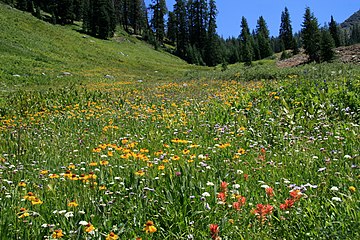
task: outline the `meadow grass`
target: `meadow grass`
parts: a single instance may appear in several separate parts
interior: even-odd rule
[[[39,68],[34,68],[34,57],[42,54],[34,39],[38,36],[29,31],[29,44],[21,38],[15,42],[22,45],[15,54],[12,47],[2,49],[6,60],[1,59],[1,83],[5,86],[0,104],[0,239],[180,239],[356,239],[360,238],[359,147],[360,70],[358,66],[338,64],[309,65],[290,69],[277,69],[271,61],[256,62],[251,68],[238,64],[225,71],[194,67],[161,52],[155,52],[139,42],[127,43],[135,57],[111,72],[117,61],[107,55],[121,47],[113,41],[95,40],[105,56],[92,51],[93,61],[82,54],[71,57],[70,53],[78,47],[55,42],[57,47],[43,55],[51,59],[47,66],[42,58]],[[17,13],[2,6],[1,11],[8,15],[2,22],[12,16],[25,21],[38,21],[22,13]],[[89,41],[78,33],[68,30],[61,39]],[[159,55],[153,68],[147,65],[148,59],[136,64],[137,56],[147,57],[154,58]],[[52,26],[39,22],[46,32],[62,27]],[[73,76],[56,77],[63,71],[73,72]],[[55,63],[63,54],[69,58],[61,64]],[[48,69],[46,76],[52,83],[45,82],[40,73]],[[111,73],[115,79],[103,78],[103,72]],[[26,52],[25,47],[29,45],[30,53]],[[18,73],[20,77],[11,76]]]

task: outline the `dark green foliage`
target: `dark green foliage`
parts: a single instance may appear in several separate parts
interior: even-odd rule
[[[290,16],[288,9],[285,6],[285,10],[282,12],[281,17],[281,22],[279,34],[279,37],[282,41],[286,50],[294,48],[293,47],[293,36],[291,23]]]
[[[260,58],[261,59],[271,56],[273,52],[272,51],[269,34],[269,31],[266,23],[263,17],[262,16],[258,19],[256,31],[256,36],[257,42]]]
[[[214,0],[210,0],[209,5],[209,21],[208,26],[207,37],[205,45],[204,62],[205,60],[206,65],[210,66],[214,66],[220,63],[221,62],[220,45],[216,31],[217,26],[216,23],[216,18],[217,12],[216,5]]]
[[[181,57],[184,58],[186,57],[186,47],[188,44],[188,32],[187,17],[186,4],[185,0],[176,0],[176,2],[174,6],[174,11],[176,19],[176,54]]]
[[[321,33],[321,40],[320,44],[321,56],[321,61],[325,61],[327,62],[333,60],[333,59],[335,56],[334,47],[335,49],[335,44],[331,34],[327,29],[323,29]]]
[[[177,25],[176,16],[174,12],[169,11],[168,16],[167,29],[167,33],[166,35],[168,39],[171,43],[175,43],[176,39],[177,31]]]
[[[165,22],[164,18],[167,12],[166,4],[165,0],[153,0],[153,4],[150,7],[153,12],[153,15],[151,21],[151,25],[156,37],[156,40],[160,42],[158,43],[163,43],[163,42],[165,35]]]
[[[309,7],[307,7],[305,11],[304,18],[302,26],[302,38],[303,46],[305,50],[305,52],[309,57],[309,61],[311,62],[313,61],[320,62],[320,41],[321,37],[317,19],[311,11]]]
[[[333,17],[334,16],[331,16],[331,20],[329,24],[329,30],[331,35],[334,40],[335,46],[338,47],[341,45],[340,40],[340,31],[338,26]]]
[[[250,32],[246,18],[244,16],[242,17],[241,26],[240,40],[241,42],[241,56],[243,63],[244,61],[246,65],[250,65],[252,64],[253,56],[253,49],[251,44],[252,40],[252,35],[251,37]]]
[[[351,31],[350,40],[349,38],[350,44],[353,44],[360,43],[360,24],[356,24],[352,26]]]
[[[84,6],[85,7],[84,22],[83,24],[84,30],[90,33],[94,36],[98,36],[99,38],[106,39],[113,36],[114,32],[115,32],[116,22],[112,0],[88,0]]]

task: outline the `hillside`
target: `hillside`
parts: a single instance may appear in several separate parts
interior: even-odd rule
[[[360,24],[360,10],[356,12],[347,19],[342,23],[339,25],[343,28],[349,28],[354,25],[359,24]]]
[[[35,18],[29,14],[12,8],[6,5],[0,4],[0,51],[1,55],[0,62],[0,88],[4,91],[9,88],[35,85],[47,85],[52,87],[65,84],[67,79],[71,82],[80,82],[85,83],[91,81],[138,81],[176,79],[192,69],[199,69],[168,53],[154,50],[153,47],[119,30],[112,40],[103,41],[81,33],[81,25],[65,26],[53,25]]]

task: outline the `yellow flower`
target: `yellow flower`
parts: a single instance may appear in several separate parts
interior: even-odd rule
[[[32,201],[31,200],[32,205],[40,205],[44,202],[42,201],[38,198],[35,197]]]
[[[40,174],[44,175],[48,173],[50,171],[46,170],[42,170],[41,169]]]
[[[78,205],[75,200],[73,200],[67,204],[69,205],[67,206],[72,207],[77,207]]]
[[[28,213],[26,208],[20,208],[20,213],[17,214],[22,214],[17,218],[24,218],[29,216],[31,214]]]
[[[170,158],[175,161],[181,160],[180,159],[180,157],[176,155]]]
[[[158,170],[164,170],[165,168],[165,166],[164,165],[160,165],[159,167],[158,165]]]
[[[57,174],[50,174],[49,178],[51,179],[58,178],[59,178],[59,175]]]
[[[88,223],[85,228],[85,232],[90,233],[94,231],[95,229],[95,227],[90,223]]]
[[[75,165],[74,164],[70,164],[68,167],[68,169],[75,169]]]
[[[142,176],[146,173],[142,170],[138,170],[140,171],[135,172],[135,175],[140,176]]]
[[[119,236],[112,232],[111,232],[107,235],[106,240],[115,240],[119,239]]]
[[[100,165],[101,165],[105,166],[109,164],[109,162],[105,160],[101,160],[103,161],[100,161]]]
[[[25,197],[24,195],[24,199],[31,201],[35,200],[36,197],[35,196],[32,192],[28,192],[28,193]]]
[[[58,229],[54,231],[52,235],[53,240],[54,239],[58,239],[63,237],[65,235],[63,234],[61,229]]]
[[[89,163],[89,166],[97,166],[99,164],[96,162],[93,162]]]
[[[240,148],[237,152],[242,155],[245,154],[246,151],[244,150],[246,149]]]
[[[144,224],[145,228],[143,229],[147,234],[149,233],[153,233],[157,231],[157,229],[154,225],[153,221],[147,221],[145,225]]]
[[[101,185],[100,187],[99,185],[99,190],[106,190],[107,189],[105,185]]]
[[[26,187],[26,183],[23,181],[22,181],[17,185],[20,187]]]
[[[183,151],[183,155],[184,153],[185,155],[190,153],[190,150],[186,149],[184,149]]]
[[[354,186],[350,186],[349,189],[352,193],[356,192],[356,188]]]

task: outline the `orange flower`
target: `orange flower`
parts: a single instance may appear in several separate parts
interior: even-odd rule
[[[54,239],[58,239],[63,237],[65,235],[63,234],[61,229],[58,229],[54,231],[52,235],[53,240]]]
[[[90,233],[94,231],[95,229],[95,227],[90,223],[88,223],[85,227],[85,232]]]
[[[149,233],[153,233],[157,231],[157,229],[154,225],[153,221],[149,221],[151,220],[147,221],[145,225],[144,224],[145,228],[143,229],[147,234]]]
[[[67,206],[72,207],[77,207],[78,205],[75,200],[73,200],[67,204],[69,205]]]
[[[115,232],[111,232],[107,235],[106,240],[115,240],[119,239],[119,236],[114,233]]]
[[[31,200],[32,205],[40,205],[44,202],[42,201],[38,198],[35,197],[32,201]]]
[[[58,178],[59,178],[59,175],[57,174],[50,174],[49,178],[51,179]]]
[[[105,166],[109,164],[110,163],[106,160],[102,160],[101,162],[100,160],[100,165],[101,165]]]
[[[135,175],[140,176],[142,176],[146,173],[142,170],[138,170],[140,171],[135,172]]]
[[[266,193],[269,197],[273,197],[274,196],[273,189],[274,188],[268,187],[266,188],[265,189]]]
[[[22,181],[17,185],[20,187],[26,187],[27,184],[23,181]]]

